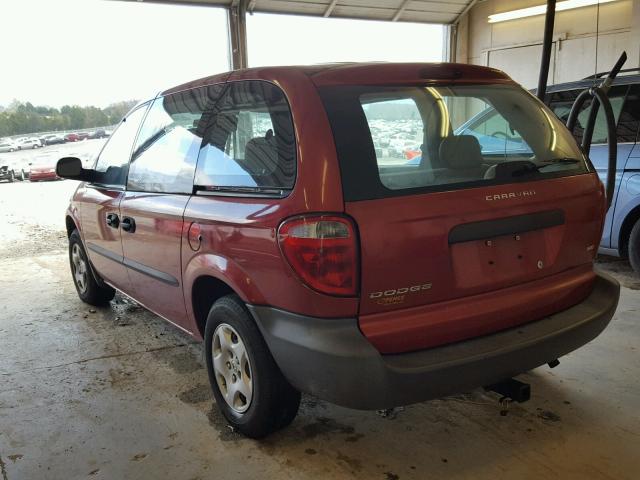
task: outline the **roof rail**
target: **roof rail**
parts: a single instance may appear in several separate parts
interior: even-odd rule
[[[604,76],[609,74],[609,71],[604,71],[606,72],[601,72],[597,73],[594,75],[590,75],[588,76],[583,78],[582,80],[587,80],[591,79],[600,78]],[[640,72],[640,68],[632,68],[628,69],[623,69],[618,73],[635,72]]]

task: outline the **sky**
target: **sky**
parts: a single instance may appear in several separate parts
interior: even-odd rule
[[[2,60],[0,75],[0,105],[6,106],[14,99],[40,105],[59,107],[65,104],[106,106],[117,101],[146,98],[165,88],[211,74],[228,71],[226,12],[219,8],[159,5],[147,3],[98,0],[0,0]],[[442,53],[442,26],[256,14],[247,17],[249,66],[323,63],[337,61],[440,61]]]

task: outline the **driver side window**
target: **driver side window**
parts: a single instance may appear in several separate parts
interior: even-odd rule
[[[94,183],[112,187],[124,187],[126,181],[128,166],[133,145],[141,122],[149,105],[147,103],[140,106],[123,119],[102,150],[96,162],[94,169],[96,173],[96,179]]]

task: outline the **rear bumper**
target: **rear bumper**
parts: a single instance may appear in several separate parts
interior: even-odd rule
[[[492,334],[448,345],[410,353],[381,355],[359,331],[357,319],[322,319],[294,314],[268,307],[249,306],[278,365],[289,382],[297,389],[339,405],[359,409],[380,409],[413,403],[466,391],[503,380],[540,366],[575,350],[598,336],[610,321],[618,304],[619,284],[608,275],[598,274],[591,294],[582,302],[570,308],[539,320]]]

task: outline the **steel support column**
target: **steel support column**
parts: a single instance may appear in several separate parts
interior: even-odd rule
[[[555,16],[556,0],[547,0],[547,8],[545,20],[543,45],[539,78],[537,93],[537,97],[543,101],[545,96],[547,86],[553,40],[553,35]]]
[[[229,51],[230,69],[235,70],[248,67],[247,52],[246,18],[247,6],[247,0],[234,0],[232,4],[227,10],[228,30],[229,41],[228,41],[230,52]]]

